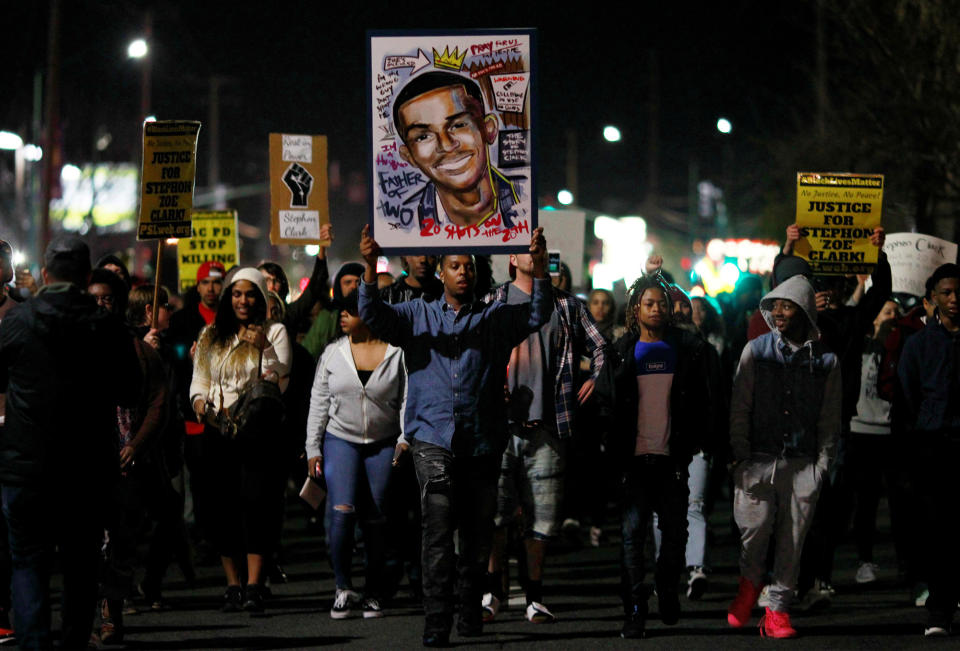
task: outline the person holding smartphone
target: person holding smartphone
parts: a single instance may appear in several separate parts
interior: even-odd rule
[[[327,483],[330,526],[328,534],[329,553],[336,580],[336,594],[330,613],[332,619],[346,619],[360,605],[364,618],[382,617],[384,530],[386,522],[384,504],[394,453],[401,431],[401,416],[406,390],[406,374],[402,351],[374,336],[358,314],[357,302],[358,294],[355,290],[342,300],[340,326],[344,334],[325,349],[317,369],[311,397],[306,440],[309,474],[316,479],[321,472]],[[367,558],[364,597],[353,590],[351,572],[354,530],[358,517],[363,533]]]
[[[190,389],[191,402],[198,421],[206,422],[203,445],[205,474],[208,478],[212,541],[220,554],[227,584],[223,607],[224,612],[243,610],[258,612],[263,610],[264,589],[261,583],[264,558],[269,556],[278,537],[276,533],[282,525],[283,494],[286,477],[282,442],[270,438],[279,428],[246,434],[241,438],[227,438],[211,423],[235,405],[245,384],[261,375],[264,379],[278,383],[281,391],[285,391],[289,378],[292,355],[286,328],[281,323],[268,319],[265,280],[256,268],[244,268],[237,271],[225,289],[214,319],[200,334],[194,359],[194,371]],[[247,583],[245,591],[240,580],[245,555]]]

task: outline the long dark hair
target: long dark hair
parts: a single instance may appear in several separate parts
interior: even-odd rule
[[[232,289],[236,282],[236,280],[225,288],[220,300],[214,321],[211,325],[211,336],[216,346],[223,346],[239,331],[240,323],[237,319],[232,306]],[[251,283],[256,289],[257,300],[254,305],[248,324],[263,325],[267,319],[267,307],[266,300],[257,284]]]
[[[723,337],[725,334],[724,322],[719,313],[712,303],[707,298],[696,296],[698,297],[692,297],[691,301],[700,301],[704,307],[706,315],[699,329],[704,338],[712,335],[716,335]]]

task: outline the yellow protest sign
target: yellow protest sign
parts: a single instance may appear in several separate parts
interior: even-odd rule
[[[876,227],[880,226],[884,176],[874,174],[821,173],[799,172],[797,176],[797,199],[796,222],[800,229],[801,238],[794,246],[795,255],[807,259],[814,274],[834,275],[871,272],[877,261],[879,249],[871,244],[869,239]]]
[[[222,211],[192,211],[192,234],[190,238],[178,239],[177,251],[179,278],[179,286],[181,294],[196,284],[196,276],[200,266],[205,262],[213,260],[221,262],[226,270],[238,264],[239,256],[238,223],[237,214],[233,209]]]
[[[320,226],[329,222],[329,213],[327,177],[327,137],[320,135],[302,135],[271,133],[269,137],[270,166],[271,224],[270,240],[274,244],[290,244],[297,245],[318,244],[326,246],[331,242],[319,240]]]
[[[143,166],[141,177],[140,207],[137,239],[142,240],[191,237],[190,220],[193,198],[197,138],[201,122],[191,121],[152,121],[144,123]]]

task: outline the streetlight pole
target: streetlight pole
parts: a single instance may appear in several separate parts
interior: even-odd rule
[[[51,0],[48,39],[48,46],[44,131],[41,147],[49,154],[43,157],[41,192],[40,222],[35,245],[34,259],[41,260],[50,239],[49,224],[49,209],[57,164],[62,162],[56,154],[57,148],[55,144],[59,129],[59,80],[60,58],[59,54],[60,8],[60,0]]]

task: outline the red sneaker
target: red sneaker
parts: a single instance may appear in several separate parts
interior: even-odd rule
[[[792,638],[797,637],[797,631],[792,627],[789,614],[785,612],[776,611],[766,608],[765,614],[760,621],[759,626],[761,637],[767,637],[779,639]]]
[[[754,584],[744,577],[740,577],[739,587],[737,595],[728,608],[728,624],[734,628],[738,628],[742,627],[749,622],[752,609],[756,603],[762,589],[761,585]]]

